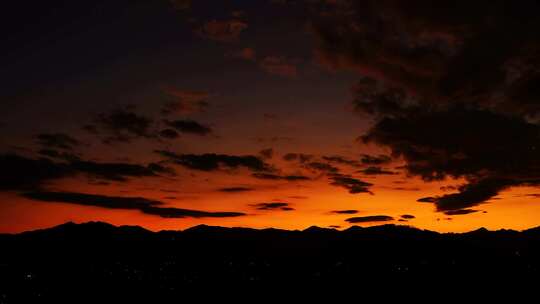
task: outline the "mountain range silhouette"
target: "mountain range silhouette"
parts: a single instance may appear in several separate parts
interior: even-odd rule
[[[484,282],[531,277],[540,274],[540,227],[522,231],[507,230],[489,231],[483,228],[466,233],[439,233],[406,226],[388,225],[369,227],[354,226],[342,231],[313,226],[301,231],[273,229],[227,228],[201,225],[181,231],[167,231],[153,232],[137,226],[115,226],[101,222],[78,224],[70,222],[52,228],[21,233],[0,235],[0,303],[35,303],[77,299],[84,295],[86,300],[100,301],[105,297],[124,300],[148,298],[177,299],[200,288],[273,288],[304,285],[333,287],[353,284],[366,287],[371,285],[388,286],[441,282],[458,277],[460,283],[478,284]]]

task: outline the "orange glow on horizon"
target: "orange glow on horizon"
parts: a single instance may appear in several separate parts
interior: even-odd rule
[[[2,193],[3,211],[0,215],[0,231],[12,233],[49,227],[67,222],[105,221],[115,225],[138,225],[150,230],[181,230],[200,224],[229,227],[297,229],[301,230],[313,225],[323,227],[338,226],[343,230],[353,225],[366,226],[385,224],[389,223],[407,225],[440,232],[465,232],[484,227],[492,230],[503,229],[523,230],[537,226],[536,214],[540,214],[540,206],[535,198],[523,196],[536,189],[523,187],[503,192],[497,200],[476,207],[480,212],[466,215],[450,216],[435,211],[433,204],[415,202],[420,197],[443,194],[439,188],[449,182],[425,183],[416,179],[410,179],[406,186],[408,190],[394,190],[396,177],[377,177],[377,185],[372,189],[375,194],[350,194],[344,189],[329,185],[324,176],[314,181],[298,183],[283,182],[278,184],[257,180],[239,174],[223,173],[222,179],[213,179],[205,183],[196,183],[175,188],[173,182],[169,185],[150,178],[130,183],[130,187],[96,186],[82,184],[76,180],[65,180],[58,183],[58,188],[67,191],[125,197],[141,197],[162,201],[169,207],[210,211],[226,211],[245,212],[246,216],[226,218],[187,218],[171,219],[148,215],[136,210],[123,210],[59,203],[48,203],[28,200],[11,193]],[[345,221],[348,217],[386,215],[394,217],[394,221],[351,224]],[[261,202],[287,202],[295,211],[269,210],[257,210],[252,204]],[[222,193],[215,189],[232,184],[252,187],[258,190],[239,193]],[[333,214],[332,210],[358,210],[358,214]],[[414,215],[414,219],[403,222],[398,221],[403,214]],[[177,189],[178,193],[163,192],[170,188]],[[459,184],[458,180],[451,184]]]

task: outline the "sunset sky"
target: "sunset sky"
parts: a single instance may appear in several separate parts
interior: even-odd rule
[[[178,230],[200,224],[262,228],[304,229],[310,226],[343,228],[391,223],[444,232],[462,232],[479,228],[520,230],[540,225],[540,24],[537,1],[317,0],[116,0],[72,1],[50,0],[33,4],[13,2],[3,7],[0,89],[0,232],[17,232],[48,227],[66,222],[104,221],[117,225],[138,225],[153,230]]]

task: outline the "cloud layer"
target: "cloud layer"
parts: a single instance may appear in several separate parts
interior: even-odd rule
[[[540,159],[536,150],[540,139],[538,91],[534,88],[540,79],[540,51],[539,19],[532,13],[540,8],[536,1],[525,1],[511,4],[504,1],[440,1],[436,3],[424,0],[406,1],[343,1],[332,2],[332,10],[313,19],[313,30],[319,42],[317,52],[320,63],[332,69],[345,69],[360,72],[360,79],[353,89],[355,109],[375,118],[375,124],[361,139],[366,143],[371,143],[390,148],[393,157],[404,159],[407,173],[428,181],[443,180],[449,178],[464,178],[468,183],[458,188],[458,192],[422,200],[434,203],[438,211],[456,214],[468,214],[471,207],[488,202],[502,191],[517,186],[540,186]],[[377,167],[390,160],[364,156],[361,162]],[[364,170],[365,174],[386,172],[373,168]]]
[[[90,194],[67,192],[57,192],[35,191],[22,194],[25,197],[36,201],[65,203],[113,209],[138,210],[146,214],[157,216],[164,218],[183,218],[190,217],[195,218],[218,217],[234,217],[246,215],[244,213],[236,212],[209,212],[196,210],[184,209],[169,207],[164,207],[162,202],[139,197],[119,197]]]

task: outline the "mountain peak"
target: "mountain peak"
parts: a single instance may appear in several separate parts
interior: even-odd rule
[[[317,226],[313,225],[303,230],[303,232],[313,233],[326,232],[335,232],[338,230],[328,228],[324,228]]]

